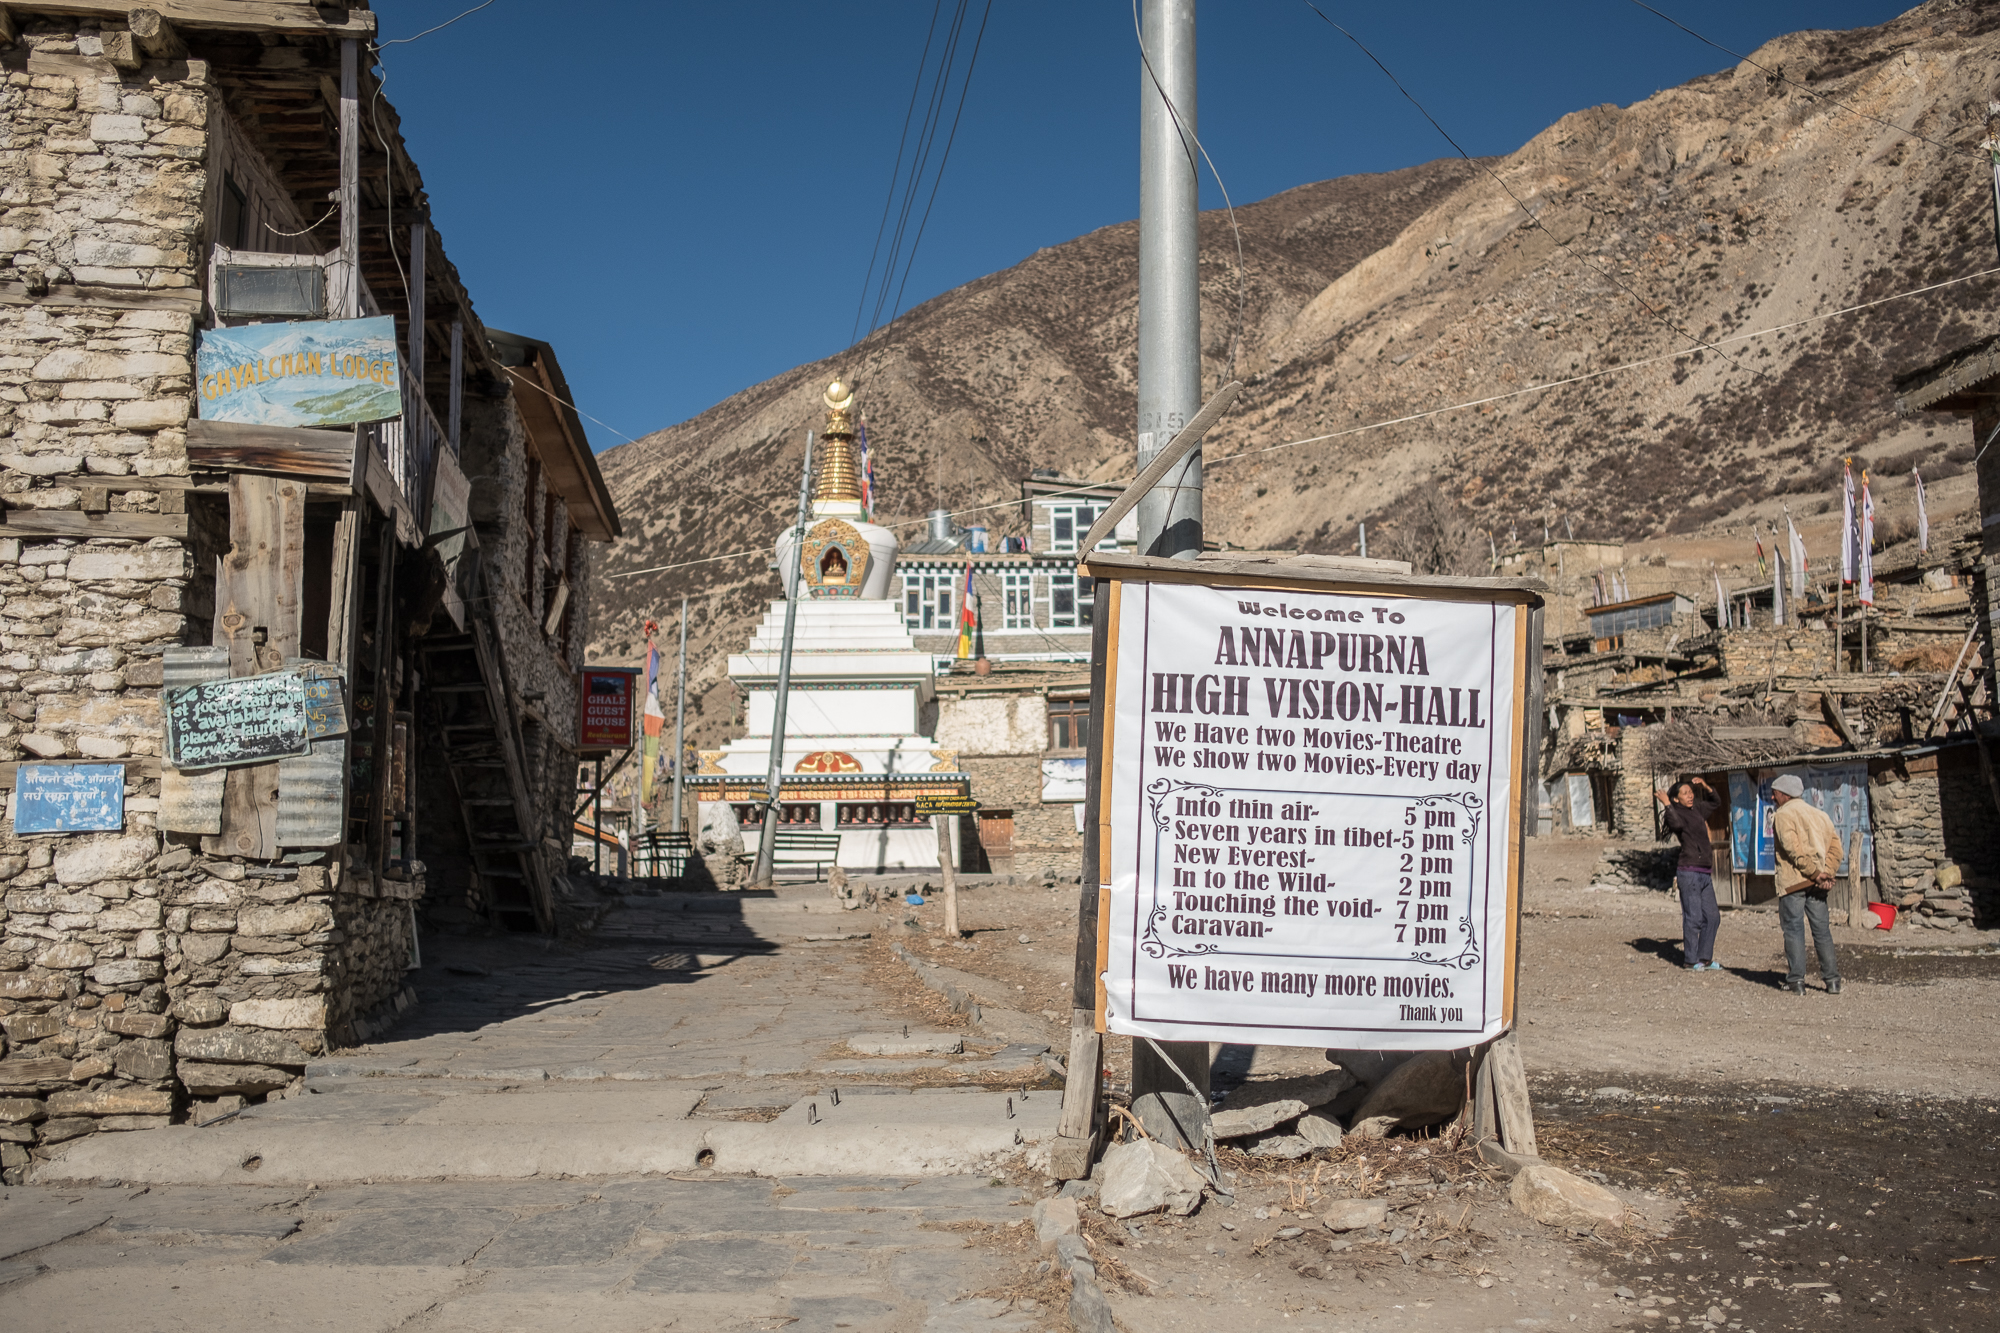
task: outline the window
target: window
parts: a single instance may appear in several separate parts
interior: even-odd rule
[[[1048,506],[1050,529],[1049,551],[1056,553],[1076,552],[1080,542],[1105,507],[1093,502],[1081,504],[1061,504]],[[1100,542],[1098,549],[1116,549],[1116,540],[1114,535]]]
[[[1034,628],[1032,593],[1032,574],[1028,570],[1002,572],[1003,602],[1003,628],[1010,630]]]
[[[1087,748],[1088,739],[1090,703],[1087,699],[1065,700],[1050,699],[1047,703],[1050,748],[1059,750]]]
[[[1070,628],[1087,627],[1092,624],[1094,585],[1092,580],[1072,573],[1053,574],[1049,577],[1050,597],[1050,625],[1054,628]]]
[[[906,572],[903,576],[905,620],[910,631],[947,630],[955,628],[953,613],[953,592],[956,576],[948,572],[930,573]]]

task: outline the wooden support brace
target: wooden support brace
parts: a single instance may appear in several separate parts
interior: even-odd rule
[[[188,49],[171,23],[156,10],[141,8],[132,10],[128,16],[128,27],[140,50],[148,59],[171,60],[186,57]]]
[[[1488,1053],[1501,1146],[1517,1156],[1532,1159],[1538,1156],[1528,1086],[1515,1032],[1511,1030],[1495,1040]]]
[[[12,16],[4,6],[0,6],[0,47],[12,47],[18,39],[18,30]]]

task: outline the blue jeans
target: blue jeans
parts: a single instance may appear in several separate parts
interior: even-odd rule
[[[1806,925],[1810,924],[1822,981],[1831,982],[1839,979],[1839,971],[1830,929],[1828,891],[1823,889],[1804,889],[1785,895],[1777,901],[1788,971],[1787,984],[1804,983],[1806,968]]]
[[[1686,967],[1713,961],[1714,944],[1719,924],[1719,911],[1714,893],[1711,874],[1699,873],[1684,867],[1677,870],[1677,880],[1683,923],[1683,960]]]

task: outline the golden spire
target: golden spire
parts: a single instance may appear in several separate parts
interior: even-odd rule
[[[814,501],[851,501],[858,504],[862,498],[861,481],[853,444],[854,434],[851,417],[853,389],[836,379],[822,395],[828,411],[823,435],[814,497]]]

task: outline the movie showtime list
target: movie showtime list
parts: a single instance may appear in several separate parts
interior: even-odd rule
[[[1135,583],[1123,586],[1114,630],[1117,658],[1109,729],[1111,881],[1106,1014],[1111,1031],[1164,1039],[1402,1049],[1468,1046],[1498,1033],[1512,944],[1507,875],[1518,737],[1514,734],[1520,610],[1510,603]]]

